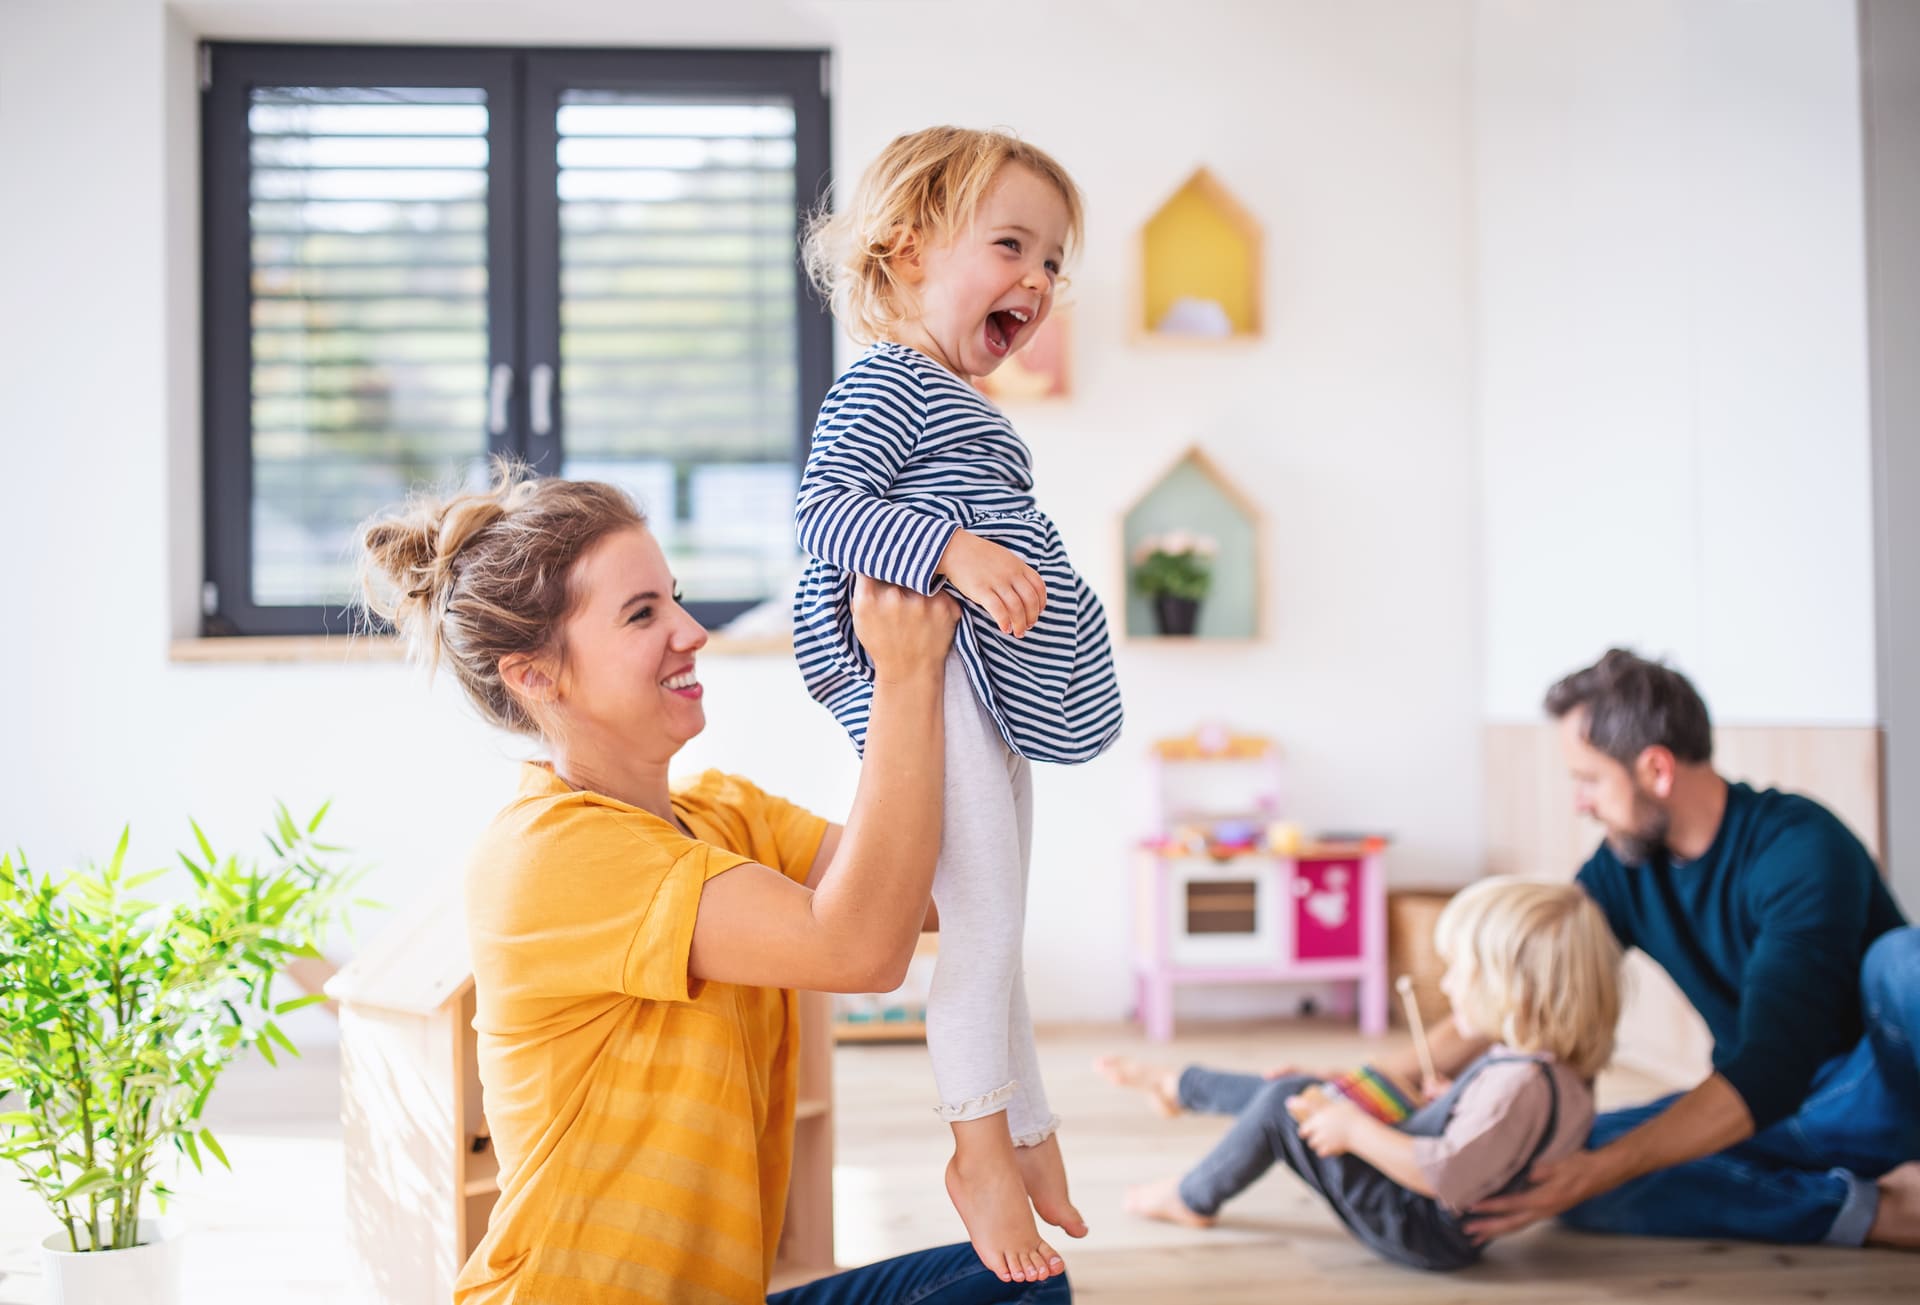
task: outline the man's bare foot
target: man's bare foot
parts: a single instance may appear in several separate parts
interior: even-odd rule
[[[1913,1250],[1920,1249],[1920,1160],[1897,1166],[1878,1180],[1879,1200],[1878,1211],[1867,1236],[1867,1244]]]
[[[1127,1189],[1124,1203],[1127,1211],[1138,1216],[1195,1228],[1206,1228],[1215,1225],[1214,1217],[1199,1214],[1190,1209],[1181,1198],[1178,1191],[1178,1181],[1169,1179],[1157,1183],[1132,1186]]]
[[[1036,1145],[1015,1147],[1015,1159],[1027,1194],[1037,1216],[1076,1238],[1087,1236],[1087,1225],[1068,1197],[1068,1185],[1057,1134]]]
[[[1162,1117],[1173,1118],[1184,1112],[1179,1100],[1179,1075],[1177,1071],[1161,1066],[1148,1065],[1123,1056],[1103,1056],[1095,1060],[1093,1067],[1111,1082],[1118,1086],[1146,1093]]]
[[[1040,1237],[1002,1112],[980,1119],[953,1123],[957,1151],[946,1169],[946,1183],[951,1199],[983,1264],[1003,1281],[1038,1282],[1065,1271],[1063,1259]]]

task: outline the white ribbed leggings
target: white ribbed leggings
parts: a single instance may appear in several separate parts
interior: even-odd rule
[[[939,915],[940,945],[928,1006],[927,1039],[942,1119],[952,1122],[981,1118],[1003,1110],[1015,1145],[1034,1146],[1052,1135],[1059,1123],[1049,1110],[1040,1076],[1025,988],[1022,956],[1031,834],[1032,785],[1029,763],[1009,748],[976,693],[956,650],[947,659],[945,686],[945,777],[943,835],[932,891]]]

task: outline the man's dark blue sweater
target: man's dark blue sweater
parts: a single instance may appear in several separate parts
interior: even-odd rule
[[[1866,949],[1880,935],[1906,922],[1861,841],[1824,807],[1801,796],[1729,784],[1725,815],[1708,851],[1698,861],[1678,862],[1663,850],[1641,865],[1626,865],[1604,843],[1579,874],[1579,882],[1602,909],[1623,946],[1638,946],[1669,973],[1705,1021],[1715,1040],[1712,1063],[1744,1099],[1757,1131],[1797,1112],[1822,1062],[1852,1049],[1863,1033],[1859,977]]]

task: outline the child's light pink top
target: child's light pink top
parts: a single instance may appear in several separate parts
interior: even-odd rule
[[[1458,1213],[1505,1188],[1532,1156],[1548,1123],[1553,1101],[1539,1066],[1526,1058],[1487,1066],[1466,1085],[1442,1135],[1415,1139],[1415,1160],[1443,1205]],[[1592,1086],[1570,1068],[1544,1057],[1558,1092],[1558,1113],[1553,1136],[1539,1160],[1543,1163],[1561,1159],[1583,1147],[1596,1114]],[[1494,1048],[1490,1055],[1520,1057],[1524,1054],[1503,1046]]]

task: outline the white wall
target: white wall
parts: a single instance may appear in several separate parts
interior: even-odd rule
[[[1486,701],[1491,719],[1535,719],[1544,686],[1616,642],[1670,655],[1693,677],[1721,722],[1867,725],[1877,721],[1859,59],[1854,5],[1812,0],[1628,0],[1558,4],[1481,0],[1474,42],[1481,464],[1484,489]]]
[[[1297,812],[1307,823],[1391,829],[1399,881],[1461,880],[1479,869],[1477,490],[1470,422],[1469,11],[1463,3],[859,3],[639,5],[609,0],[389,5],[260,0],[166,6],[159,0],[30,1],[0,6],[0,319],[15,440],[4,470],[11,544],[1,565],[12,628],[0,644],[0,680],[8,686],[0,767],[0,839],[46,864],[105,850],[122,820],[134,820],[137,853],[157,863],[183,837],[189,811],[227,842],[250,840],[276,794],[299,806],[336,799],[335,832],[379,864],[374,894],[400,904],[459,863],[466,843],[507,792],[515,748],[469,721],[446,686],[428,694],[409,670],[381,665],[246,667],[169,664],[167,640],[190,617],[197,564],[196,134],[192,47],[196,35],[285,39],[822,45],[836,49],[836,161],[853,171],[891,134],[939,120],[1012,125],[1065,160],[1090,196],[1089,250],[1077,272],[1080,398],[1018,420],[1036,455],[1041,490],[1092,583],[1113,603],[1122,593],[1114,514],[1169,459],[1196,438],[1268,508],[1270,638],[1257,648],[1184,651],[1130,644],[1119,655],[1131,722],[1118,752],[1094,765],[1041,773],[1028,969],[1038,1018],[1116,1018],[1125,1007],[1126,858],[1145,789],[1140,754],[1150,739],[1212,716],[1280,736],[1292,752]],[[1267,338],[1240,351],[1147,353],[1125,343],[1136,227],[1196,164],[1205,162],[1268,224]],[[855,777],[848,747],[784,659],[711,658],[703,666],[712,726],[686,760],[731,767],[831,814],[845,811]]]
[[[1862,10],[1867,160],[1878,559],[1880,707],[1886,730],[1887,863],[1896,891],[1910,910],[1920,905],[1920,251],[1912,235],[1920,226],[1920,7],[1888,0],[1865,0]]]

